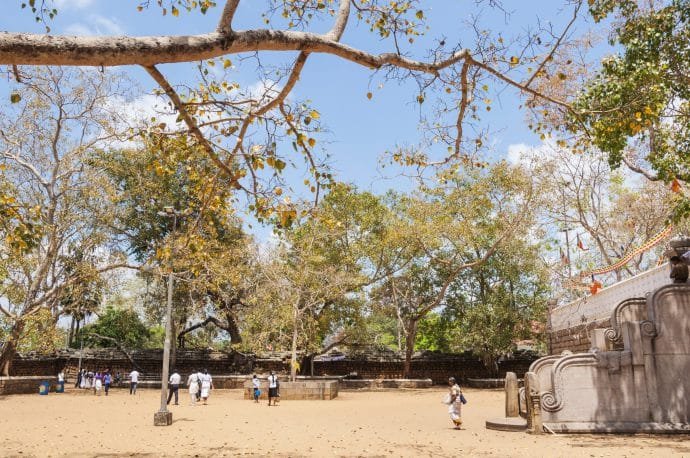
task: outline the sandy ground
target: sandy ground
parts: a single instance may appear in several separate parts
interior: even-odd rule
[[[0,397],[0,456],[167,456],[259,456],[282,457],[292,456],[345,457],[355,456],[540,457],[595,457],[690,456],[690,436],[602,436],[584,435],[534,436],[523,433],[503,433],[484,429],[484,420],[502,415],[503,393],[499,391],[464,390],[469,402],[463,412],[464,430],[453,430],[444,405],[440,403],[445,390],[435,390],[372,392],[341,392],[337,399],[330,401],[284,401],[277,407],[245,401],[240,390],[214,391],[207,406],[188,406],[188,396],[181,397],[181,405],[172,407],[175,422],[170,427],[153,427],[153,414],[160,402],[159,391],[142,390],[134,397],[124,390],[112,390],[110,397],[99,397],[73,390],[65,394],[31,395]]]

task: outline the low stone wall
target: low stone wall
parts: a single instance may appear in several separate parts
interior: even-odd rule
[[[345,390],[373,390],[396,389],[414,389],[431,388],[434,382],[430,379],[343,379],[340,385],[340,389]]]
[[[310,381],[280,382],[279,392],[281,400],[330,400],[338,396],[339,382],[336,380],[308,380]],[[253,399],[253,385],[251,379],[244,383],[244,399]],[[268,384],[267,380],[261,380],[260,386],[261,394],[260,399],[268,399]]]
[[[13,377],[0,377],[0,395],[21,394],[38,394],[41,382],[48,381],[51,385],[50,390],[51,392],[55,391],[57,384],[57,377],[31,376],[21,376]]]
[[[266,374],[273,371],[280,374],[289,372],[289,361],[279,355],[263,358],[240,354],[201,350],[197,351],[181,351],[177,352],[176,367],[184,377],[192,371],[207,368],[214,377],[214,382],[221,374],[230,376],[254,374]],[[431,379],[434,384],[445,385],[450,375],[463,382],[468,378],[483,378],[492,376],[479,358],[470,354],[443,355],[433,353],[416,355],[411,362],[411,379]],[[402,379],[404,362],[398,353],[391,353],[390,357],[384,358],[366,357],[327,361],[313,361],[314,376],[338,378],[355,374],[358,379],[382,379],[389,380]],[[69,350],[50,356],[27,355],[15,357],[10,375],[43,375],[54,376],[63,368],[69,379],[74,380],[79,364],[80,350]],[[110,369],[112,374],[121,373],[123,377],[131,371],[132,365],[121,351],[114,349],[92,349],[83,351],[81,367],[91,370]],[[142,382],[149,381],[156,382],[160,375],[162,360],[162,350],[138,350],[131,353],[143,376]],[[521,378],[536,357],[522,356],[500,361],[497,377],[504,377],[506,372],[514,372]],[[224,380],[218,379],[219,386],[223,383],[223,388],[239,388],[242,381]]]

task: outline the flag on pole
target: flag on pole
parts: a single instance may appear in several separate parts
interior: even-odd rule
[[[580,238],[579,234],[576,235],[577,243],[577,247],[582,250],[584,251],[588,250],[587,249],[584,245],[581,239]]]
[[[674,178],[671,185],[671,190],[675,193],[679,193],[681,190],[681,185],[678,179],[676,178]]]
[[[562,264],[564,264],[566,265],[570,263],[568,256],[563,252],[562,248],[559,247],[560,257]]]

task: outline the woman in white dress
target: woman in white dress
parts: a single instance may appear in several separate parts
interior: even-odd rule
[[[459,386],[456,382],[455,378],[451,377],[448,383],[449,385],[448,410],[451,420],[457,430],[461,429],[462,420],[461,417],[461,407],[462,405],[461,400],[462,392]]]
[[[196,405],[197,395],[199,391],[199,381],[198,372],[192,371],[193,372],[189,375],[187,383],[189,387],[190,401],[192,406]]]
[[[207,400],[210,394],[210,391],[213,387],[211,376],[205,368],[201,377],[201,397],[205,405],[207,404]]]

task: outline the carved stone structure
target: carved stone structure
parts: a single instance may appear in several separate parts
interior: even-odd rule
[[[690,284],[669,284],[667,265],[664,270],[666,284],[656,288],[644,299],[638,296],[640,292],[628,284],[634,296],[622,299],[610,312],[608,329],[591,333],[591,350],[583,353],[568,353],[542,358],[534,362],[525,376],[525,404],[529,429],[538,434],[543,427],[556,432],[650,432],[656,433],[690,432],[690,304]]]
[[[520,416],[518,381],[516,374],[512,372],[507,372],[505,379],[504,387],[506,398],[505,413],[505,417],[488,420],[486,422],[486,427],[489,429],[505,431],[524,431],[527,427],[527,423],[525,419]]]

